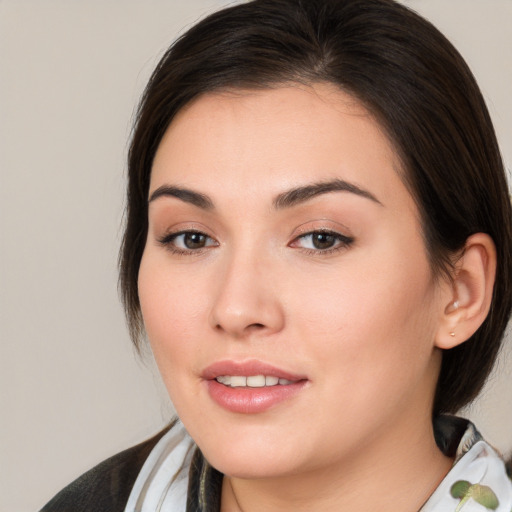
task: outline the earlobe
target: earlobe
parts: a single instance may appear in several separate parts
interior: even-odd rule
[[[468,238],[460,257],[456,263],[450,293],[445,295],[445,303],[436,337],[436,347],[443,349],[450,349],[466,341],[474,334],[484,321],[489,311],[492,299],[496,268],[496,250],[493,240],[489,235],[482,233],[477,233]]]

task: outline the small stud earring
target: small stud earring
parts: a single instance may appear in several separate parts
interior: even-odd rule
[[[455,332],[450,332],[450,336],[453,337],[455,337]]]
[[[454,301],[453,303],[453,307],[455,310],[459,308],[459,303],[458,301]]]

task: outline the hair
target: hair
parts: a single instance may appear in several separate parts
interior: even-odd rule
[[[481,389],[495,362],[510,313],[511,303],[511,208],[506,177],[492,123],[482,95],[468,66],[452,44],[431,24],[408,8],[391,0],[255,0],[226,8],[205,18],[178,39],[166,52],[154,72],[143,95],[137,114],[128,157],[128,177],[126,227],[120,254],[120,287],[132,339],[139,349],[144,333],[137,284],[139,267],[146,241],[148,225],[148,194],[153,157],[166,130],[179,110],[203,94],[224,90],[272,88],[292,83],[311,84],[322,82],[332,83],[361,102],[384,128],[402,163],[403,180],[416,202],[420,215],[425,242],[434,276],[451,274],[453,256],[462,251],[468,236],[478,232],[489,233],[497,248],[497,271],[490,312],[478,331],[468,340],[455,348],[444,351],[433,408],[433,414],[454,412],[474,399]]]

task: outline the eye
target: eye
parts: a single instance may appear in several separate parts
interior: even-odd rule
[[[182,254],[187,253],[198,252],[202,249],[218,245],[218,242],[204,233],[197,231],[181,231],[183,232],[171,233],[159,240],[159,243],[174,252]]]
[[[326,231],[320,230],[304,234],[296,238],[291,245],[293,247],[297,247],[314,252],[329,252],[344,248],[348,246],[353,242],[353,238],[331,231]]]

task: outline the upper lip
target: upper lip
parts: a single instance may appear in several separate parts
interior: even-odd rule
[[[239,361],[226,360],[213,363],[204,369],[201,374],[201,377],[206,380],[212,380],[220,376],[253,376],[258,375],[271,376],[286,379],[292,381],[298,381],[307,379],[306,375],[297,374],[284,370],[270,364],[255,360]]]

